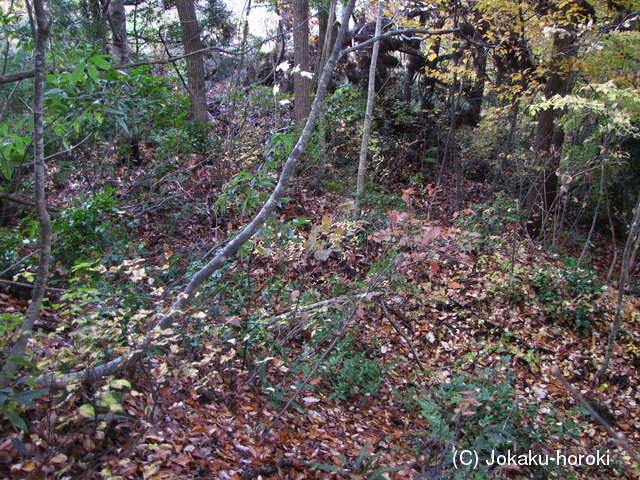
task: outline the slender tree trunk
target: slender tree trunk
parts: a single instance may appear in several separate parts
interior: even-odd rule
[[[597,223],[598,214],[600,209],[605,192],[605,172],[606,170],[604,164],[602,164],[601,167],[601,172],[599,189],[598,196],[598,200],[597,204],[595,208],[591,227],[584,244],[583,249],[576,263],[576,269],[579,268],[581,263],[585,256],[589,246],[591,242],[591,239],[595,230]],[[603,163],[606,157],[606,147],[601,153],[600,157],[602,162]]]
[[[325,26],[325,33],[321,36],[322,40],[322,45],[321,54],[315,70],[316,74],[312,80],[313,90],[317,90],[317,84],[321,73],[324,68],[332,50],[335,36],[334,34],[335,12],[336,0],[331,0]],[[318,163],[315,177],[312,181],[312,186],[319,191],[323,183],[326,171],[327,155],[326,109],[325,99],[323,98],[321,102],[320,116],[318,121],[319,139]]]
[[[108,29],[108,13],[110,2],[110,0],[95,0],[98,2],[99,10],[100,30],[102,55],[108,55],[109,52],[108,47],[107,35]]]
[[[310,79],[308,73],[310,71],[309,60],[309,4],[308,0],[293,0],[294,29],[293,35],[294,55],[294,114],[296,125],[303,125],[309,115],[311,102],[310,99]]]
[[[510,114],[511,116],[509,131],[507,137],[502,146],[499,156],[501,159],[497,171],[496,171],[490,188],[485,196],[485,200],[489,200],[497,188],[499,182],[503,175],[507,160],[507,156],[512,150],[512,143],[514,134],[518,119],[520,102],[518,97],[516,94],[512,102],[512,106]]]
[[[108,21],[112,34],[113,42],[113,46],[112,50],[114,63],[121,65],[129,65],[131,61],[130,51],[128,41],[126,14],[124,0],[111,0],[109,4],[108,17]],[[132,118],[129,122],[129,131],[124,133],[123,139],[128,147],[128,159],[137,165],[141,160],[138,134],[135,128],[135,118]],[[132,116],[135,117],[135,112]]]
[[[360,214],[360,208],[361,198],[364,190],[364,186],[368,149],[375,97],[375,83],[377,62],[380,42],[376,41],[373,46],[372,54],[369,72],[368,87],[368,96],[365,115],[363,133],[359,161],[357,180],[355,208],[356,215]],[[378,7],[375,32],[374,36],[377,37],[381,34],[383,0],[378,0]]]
[[[606,372],[609,366],[615,345],[615,341],[620,327],[623,302],[625,289],[629,278],[629,270],[631,262],[631,256],[640,224],[640,194],[637,203],[636,209],[625,246],[622,261],[616,312],[609,336],[604,360],[600,368],[596,374],[596,379],[602,383]]]
[[[205,86],[205,77],[202,53],[194,53],[203,49],[195,9],[194,0],[176,0],[176,4],[181,26],[184,45],[184,54],[191,54],[186,58],[188,87],[191,104],[192,121],[199,123],[208,123],[208,119],[207,100]]]
[[[319,16],[322,21],[320,21],[320,35],[318,41],[318,50],[320,54],[316,63],[314,76],[311,82],[313,92],[317,89],[318,80],[327,61],[331,53],[335,37],[336,32],[334,28],[336,13],[335,15],[336,0],[331,0],[328,11],[324,10],[324,14]]]
[[[18,363],[12,360],[18,360],[23,358],[32,334],[34,324],[39,314],[44,296],[48,277],[51,258],[51,224],[49,215],[46,208],[43,127],[45,60],[45,54],[46,44],[50,29],[43,0],[34,0],[33,6],[37,25],[35,44],[34,106],[33,110],[34,132],[34,160],[35,202],[40,231],[40,252],[37,275],[31,301],[22,323],[19,337],[4,367],[4,373],[0,378],[0,386],[5,387],[17,369]]]

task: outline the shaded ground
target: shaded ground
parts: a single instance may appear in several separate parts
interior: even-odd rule
[[[495,478],[636,478],[625,455],[615,448],[603,429],[574,407],[575,402],[549,371],[554,364],[635,445],[640,441],[638,396],[640,329],[637,297],[627,295],[622,330],[606,384],[594,387],[589,382],[602,361],[617,291],[599,286],[609,266],[611,252],[603,241],[591,251],[591,273],[567,270],[566,254],[545,254],[509,217],[508,207],[480,207],[482,186],[465,182],[466,202],[459,210],[452,206],[454,180],[448,179],[439,187],[401,184],[392,177],[371,197],[365,218],[351,218],[347,196],[333,193],[318,198],[298,183],[272,226],[218,277],[210,281],[174,333],[159,341],[159,350],[118,377],[122,380],[43,397],[23,413],[30,433],[22,434],[3,418],[0,475],[9,478],[235,478],[472,478],[450,465],[453,447],[540,454],[595,455],[600,450],[610,452],[610,465],[583,465],[568,468],[515,466],[490,469]],[[46,306],[34,348],[35,359],[50,358],[59,366],[73,358],[75,366],[93,363],[97,349],[77,347],[77,318],[90,318],[79,326],[94,337],[115,335],[108,318],[129,318],[125,336],[146,332],[159,305],[168,306],[197,261],[252,214],[233,205],[222,215],[213,207],[221,192],[220,163],[189,155],[160,175],[152,150],[145,152],[147,163],[139,168],[115,167],[111,182],[131,244],[132,263],[109,278],[137,286],[142,316],[126,305],[127,297],[116,289],[111,298],[113,315],[90,316],[110,299],[84,304],[85,312],[67,308],[80,298],[69,299],[64,307]],[[251,163],[252,150],[263,141],[257,122],[254,137],[244,139],[235,146],[238,162],[255,174],[259,165]],[[60,208],[87,187],[86,178],[77,177],[51,197]],[[0,292],[3,312],[24,311],[27,301]],[[318,367],[289,409],[282,409],[317,363]],[[338,347],[320,361],[335,339]],[[306,225],[290,221],[302,217],[310,219]],[[109,325],[94,331],[91,321]],[[71,289],[62,279],[55,286]]]

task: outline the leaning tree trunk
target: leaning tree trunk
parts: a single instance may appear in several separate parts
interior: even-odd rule
[[[364,184],[366,168],[366,161],[368,153],[368,148],[375,96],[375,85],[376,71],[380,42],[376,41],[373,46],[370,66],[369,71],[368,96],[365,114],[364,124],[359,161],[357,180],[355,208],[356,215],[360,215],[360,207],[361,199],[364,189]],[[374,38],[381,35],[383,0],[379,0]]]
[[[296,125],[303,125],[309,114],[311,106],[310,96],[309,59],[309,0],[294,0],[293,5],[294,27],[293,37],[294,53],[294,116]]]
[[[205,77],[202,51],[203,49],[193,0],[176,0],[176,5],[181,25],[184,47],[184,54],[188,55],[186,59],[187,69],[187,80],[191,105],[191,114],[193,122],[202,123],[208,123],[207,100],[205,86]]]
[[[34,104],[33,110],[34,132],[34,174],[35,204],[40,230],[40,252],[37,275],[31,301],[20,328],[20,335],[4,367],[3,374],[0,378],[0,387],[6,386],[17,369],[19,363],[13,360],[20,360],[24,357],[33,328],[40,311],[45,292],[51,258],[51,222],[46,208],[43,127],[45,64],[45,54],[46,44],[50,29],[50,23],[47,18],[43,0],[34,0],[33,5],[37,26],[35,42]]]

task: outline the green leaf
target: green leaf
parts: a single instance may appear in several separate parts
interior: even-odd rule
[[[15,426],[20,429],[24,431],[29,430],[24,420],[14,411],[10,409],[5,409],[4,413],[7,419]]]
[[[359,470],[368,452],[371,445],[371,443],[367,441],[367,444],[362,448],[356,461],[356,468]]]
[[[105,58],[98,56],[96,56],[91,58],[88,60],[101,69],[109,71],[113,69],[112,64],[108,62]]]
[[[12,436],[11,441],[15,449],[21,454],[25,456],[29,455],[29,454],[25,446],[21,440],[17,437],[13,437]]]
[[[85,70],[85,65],[86,64],[82,63],[76,67],[69,77],[69,81],[71,85],[73,85],[77,84],[80,78],[83,74]]]
[[[13,169],[10,164],[10,163],[5,161],[2,159],[0,159],[0,170],[5,178],[7,180],[11,180],[13,173]]]
[[[86,418],[95,418],[95,410],[93,406],[89,404],[84,404],[79,407],[79,411],[82,416]]]
[[[323,261],[328,259],[331,253],[331,249],[327,249],[325,250],[319,250],[315,251],[313,256],[316,260]]]
[[[334,465],[332,465],[317,463],[313,462],[308,464],[309,466],[323,470],[333,472],[347,473],[346,472],[342,467]]]
[[[16,357],[9,359],[12,362],[24,367],[30,367],[33,365],[29,361],[22,357]],[[25,275],[25,278],[29,279],[29,275]]]
[[[130,382],[124,379],[118,379],[110,383],[110,387],[118,390],[124,388],[131,388],[131,386]]]
[[[87,70],[90,77],[95,81],[99,80],[99,73],[96,67],[92,64],[87,64]]]
[[[375,469],[370,475],[369,474],[368,480],[386,480],[387,477],[386,477],[381,474],[385,473],[388,473],[398,471],[402,469],[402,467],[383,467]]]
[[[64,90],[63,90],[59,88],[52,88],[44,93],[45,97],[55,96],[59,96],[60,94],[65,93]]]
[[[34,389],[21,392],[11,396],[11,400],[15,401],[15,402],[25,406],[34,406],[31,400],[38,398],[46,394],[49,390],[46,388],[41,388],[37,389]]]
[[[121,127],[126,134],[129,134],[129,130],[126,124],[122,118],[123,117],[116,117],[116,121]]]

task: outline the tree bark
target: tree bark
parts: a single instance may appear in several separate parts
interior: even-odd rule
[[[336,33],[335,23],[336,15],[336,0],[330,0],[329,9],[324,11],[318,15],[319,19],[319,24],[318,51],[319,55],[316,64],[314,77],[311,82],[312,86],[311,90],[316,91],[318,80],[327,61],[331,53]]]
[[[534,233],[538,234],[542,232],[547,219],[551,218],[558,193],[559,181],[557,172],[560,165],[562,149],[564,142],[564,132],[556,123],[563,114],[562,109],[549,109],[540,112],[533,150],[535,158],[541,171],[534,180],[529,192],[526,203],[530,213],[530,230]],[[544,93],[545,99],[549,99],[556,95],[564,95],[569,93],[572,82],[572,75],[567,72],[567,66],[565,62],[574,46],[574,36],[564,32],[560,32],[555,35],[554,44],[555,55],[548,67],[548,79],[545,86]]]
[[[128,64],[131,62],[128,41],[126,21],[126,14],[124,0],[111,0],[109,8],[109,21],[113,37],[113,54],[114,62],[118,64]]]
[[[374,42],[369,71],[368,88],[368,96],[365,114],[364,125],[359,160],[356,191],[355,209],[356,215],[359,215],[361,199],[364,189],[364,182],[366,170],[366,163],[368,152],[368,148],[375,96],[375,83],[376,71],[380,42]],[[379,0],[374,37],[378,37],[381,33],[382,25],[382,16],[383,0]]]
[[[310,79],[307,73],[310,71],[309,60],[309,4],[308,0],[293,0],[293,6],[294,28],[293,36],[294,54],[294,115],[296,125],[303,125],[309,114],[311,108],[310,93]]]
[[[46,44],[50,29],[43,0],[34,0],[33,6],[37,25],[35,44],[34,97],[33,117],[34,125],[34,158],[35,202],[40,231],[40,253],[37,274],[31,301],[22,322],[20,330],[20,335],[3,369],[3,373],[0,377],[0,387],[4,387],[9,383],[19,364],[15,361],[23,358],[32,334],[33,326],[40,312],[42,303],[45,293],[51,258],[51,243],[52,235],[50,218],[46,208],[45,189],[45,183],[43,125],[45,67],[45,56]]]
[[[113,57],[114,63],[121,65],[129,65],[131,62],[130,51],[128,41],[126,18],[126,13],[124,0],[111,0],[109,4],[108,19],[113,39]],[[138,134],[134,127],[129,126],[129,130],[124,139],[127,146],[129,160],[137,165],[141,160]],[[130,122],[135,124],[135,121]]]
[[[202,123],[208,123],[207,100],[205,86],[205,77],[202,53],[199,51],[203,50],[195,9],[194,0],[176,0],[176,5],[181,25],[185,55],[190,55],[186,57],[187,71],[187,79],[189,94],[191,105],[191,114],[193,122]]]
[[[324,34],[321,26],[320,30],[321,34],[318,46],[322,45],[321,52],[315,68],[315,74],[312,80],[312,89],[316,91],[318,80],[325,66],[333,47],[335,36],[334,26],[336,15],[335,10],[336,4],[336,0],[331,0],[324,27]],[[326,110],[325,99],[322,99],[318,124],[319,141],[318,162],[315,176],[310,183],[313,189],[320,190],[322,186],[326,172],[327,156]]]

